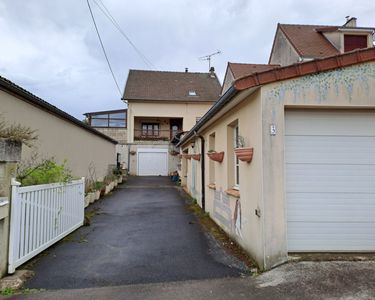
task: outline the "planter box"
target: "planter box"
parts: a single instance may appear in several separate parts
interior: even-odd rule
[[[0,142],[0,161],[5,162],[17,162],[21,160],[21,155],[22,143],[20,142],[15,141],[7,139],[2,139],[1,137]]]
[[[192,159],[193,159],[197,161],[200,161],[201,155],[199,154],[193,154],[191,155]]]
[[[105,186],[105,190],[104,194],[107,195],[111,190],[110,184],[109,184]]]
[[[207,153],[207,155],[210,159],[214,161],[219,162],[221,163],[223,160],[224,156],[224,152],[211,152]]]
[[[250,163],[252,159],[253,155],[254,148],[247,147],[249,148],[238,148],[234,149],[234,151],[238,159],[242,161]]]
[[[89,198],[90,196],[90,203],[91,203],[95,202],[96,198],[96,192],[90,192],[91,193],[88,193]]]
[[[86,195],[84,200],[85,204],[84,208],[85,206],[85,208],[89,206],[91,197],[88,193],[88,195]]]
[[[187,159],[191,159],[192,157],[192,155],[190,154],[183,154],[183,157]]]

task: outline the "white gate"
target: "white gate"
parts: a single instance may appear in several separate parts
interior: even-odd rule
[[[40,185],[22,187],[13,178],[12,183],[11,214],[10,218],[9,260],[8,273],[14,273],[16,268],[44,250],[84,224],[84,178],[68,183],[59,183]]]

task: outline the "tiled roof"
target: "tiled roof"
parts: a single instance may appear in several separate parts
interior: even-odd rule
[[[238,63],[234,63],[228,62],[228,66],[232,72],[233,75],[235,79],[241,78],[241,77],[253,74],[254,73],[266,71],[280,66],[280,65],[260,64],[256,64]]]
[[[152,71],[138,70],[130,70],[127,81],[123,97],[126,100],[172,101],[191,102],[211,102],[216,101],[219,97],[221,89],[221,86],[215,74],[207,73],[179,72]],[[197,95],[189,95],[189,92],[195,92]]]
[[[301,57],[312,58],[321,58],[334,55],[339,54],[339,52],[324,36],[320,31],[334,30],[338,28],[337,26],[306,25],[298,25],[282,24],[278,24],[278,28],[284,33],[286,37]]]
[[[231,88],[225,93],[179,142],[176,146],[180,146],[185,144],[194,136],[199,133],[203,126],[217,114],[241,91],[246,89],[259,87],[263,85],[271,83],[326,71],[334,70],[340,68],[368,62],[375,62],[375,48],[367,48],[344,53],[325,58],[277,68],[275,69],[253,74],[236,80]]]
[[[336,69],[375,60],[375,48],[366,48],[364,49],[356,50],[323,58],[296,64],[280,67],[270,70],[250,75],[236,80],[233,85],[236,90],[239,91],[253,87],[298,77],[317,73]]]

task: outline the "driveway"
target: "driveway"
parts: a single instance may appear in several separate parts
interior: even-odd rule
[[[233,277],[240,277],[246,270],[243,264],[228,254],[211,238],[206,234],[190,211],[185,208],[184,194],[165,177],[130,177],[127,184],[123,185],[111,195],[100,200],[89,207],[89,211],[97,213],[92,217],[90,226],[82,227],[33,261],[27,267],[35,272],[35,276],[25,284],[27,288],[62,289],[70,289],[145,283],[149,283]]]

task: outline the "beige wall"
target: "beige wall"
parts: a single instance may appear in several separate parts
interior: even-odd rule
[[[155,103],[147,102],[134,102],[130,101],[128,105],[128,139],[129,143],[134,143],[134,134],[133,130],[135,127],[134,118],[137,117],[178,118],[183,118],[183,130],[186,131],[190,130],[196,123],[196,118],[204,115],[213,104],[214,103],[163,103],[159,102]]]
[[[0,90],[0,113],[7,122],[16,122],[36,130],[39,138],[33,149],[23,147],[22,159],[26,159],[30,158],[31,153],[37,151],[40,158],[47,158],[54,157],[59,163],[66,159],[68,166],[72,171],[74,176],[87,176],[90,163],[94,163],[98,179],[102,179],[106,174],[108,170],[108,165],[116,165],[115,144],[114,144],[72,123],[16,98]]]
[[[261,268],[269,269],[287,260],[287,247],[284,154],[284,121],[285,109],[297,108],[304,109],[375,109],[375,63],[367,63],[333,71],[307,76],[266,85],[237,105],[202,132],[208,144],[207,150],[225,151],[224,161],[220,163],[215,162],[214,169],[208,159],[205,165],[207,185],[212,179],[211,171],[215,172],[216,191],[206,187],[206,208],[212,218],[245,248],[255,259]],[[245,138],[246,144],[254,148],[254,157],[250,164],[240,162],[240,199],[242,211],[242,236],[238,235],[232,223],[224,218],[233,218],[236,198],[232,197],[225,198],[225,190],[231,188],[232,166],[229,162],[233,159],[231,142],[228,138],[228,125],[238,119],[240,134]],[[183,172],[187,170],[186,186],[190,193],[189,181],[192,176],[191,171],[191,162],[183,160]],[[276,135],[270,135],[270,125],[276,126]],[[210,136],[215,133],[214,150],[210,144]],[[259,209],[262,216],[258,217],[254,213],[255,209]]]
[[[262,146],[261,133],[262,129],[261,116],[261,100],[260,93],[258,92],[253,95],[249,96],[239,105],[227,113],[207,129],[203,133],[206,143],[206,151],[214,150],[218,152],[225,151],[223,163],[211,161],[206,155],[205,164],[205,180],[206,210],[215,221],[245,249],[255,258],[259,265],[263,266],[263,240],[262,219],[255,215],[255,209],[262,209]],[[245,139],[246,146],[255,147],[252,163],[240,162],[240,198],[229,196],[226,191],[233,188],[234,168],[234,160],[233,129],[231,125],[237,121],[240,133]],[[191,185],[193,175],[192,170],[194,161],[183,159],[183,166],[188,165],[186,187],[190,194],[201,203],[200,195],[195,195]],[[236,229],[235,220],[235,213],[237,201],[241,204],[241,229]],[[198,163],[195,176],[198,180],[197,192],[201,191],[200,180],[200,164]],[[217,189],[208,188],[208,185],[214,183]],[[189,152],[193,152],[189,142]],[[214,133],[215,137],[214,144],[212,137]]]
[[[223,95],[231,86],[234,80],[234,77],[228,65],[224,79],[221,95]]]
[[[110,137],[115,140],[120,144],[126,144],[127,142],[127,128],[111,128],[99,127],[95,127],[96,130]]]
[[[279,64],[282,66],[284,66],[299,62],[300,58],[298,54],[290,44],[283,32],[279,29],[278,28],[275,38],[274,44],[269,63],[272,64]]]

